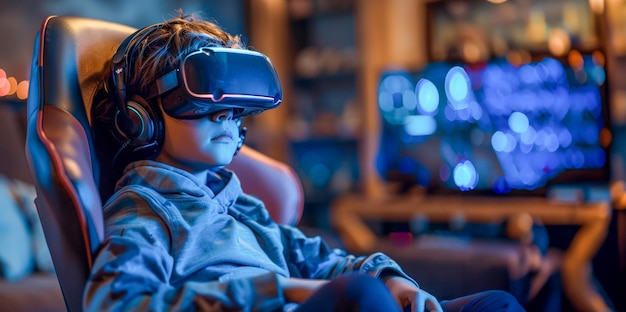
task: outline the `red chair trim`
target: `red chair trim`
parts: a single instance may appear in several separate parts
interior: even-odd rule
[[[58,175],[59,179],[65,190],[69,192],[71,196],[70,196],[80,220],[81,224],[80,225],[86,250],[85,250],[89,267],[92,267],[93,261],[91,251],[91,245],[89,241],[89,235],[86,224],[86,218],[82,204],[78,198],[80,198],[69,178],[65,173],[64,165],[57,152],[54,146],[46,136],[43,130],[43,110],[45,105],[44,98],[46,97],[41,96],[39,107],[37,114],[37,134],[41,142],[49,153],[55,171]],[[40,74],[43,75],[44,54],[45,31],[50,20],[56,16],[49,16],[44,22],[41,29],[40,43],[39,66]],[[41,75],[40,79],[44,79]]]

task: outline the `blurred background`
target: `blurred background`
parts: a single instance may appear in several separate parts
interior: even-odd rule
[[[332,204],[342,194],[352,193],[374,198],[386,195],[392,185],[398,194],[416,189],[427,194],[502,196],[546,196],[563,185],[583,189],[583,195],[566,195],[586,200],[595,196],[587,189],[626,180],[626,78],[626,1],[622,0],[291,0],[105,0],[26,0],[16,1],[0,0],[0,104],[18,116],[17,127],[23,129],[33,42],[43,20],[50,15],[73,15],[94,18],[140,27],[170,18],[177,8],[212,19],[229,32],[241,35],[251,48],[269,55],[278,70],[284,89],[284,104],[279,108],[243,121],[249,129],[247,144],[292,166],[302,181],[306,200],[302,225],[333,233],[330,217]],[[615,310],[624,309],[626,228],[623,207],[614,206],[607,236],[594,259],[595,281]],[[1,173],[24,182],[30,181],[24,157],[11,152],[23,142],[24,132],[9,131],[2,134],[7,142],[5,161],[0,163]],[[552,246],[566,249],[578,227],[574,226],[547,226]]]

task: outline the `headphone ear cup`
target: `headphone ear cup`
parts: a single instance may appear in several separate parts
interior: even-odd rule
[[[124,117],[123,114],[118,111],[115,116],[115,127],[118,133],[125,139],[135,139],[141,142],[151,143],[157,140],[160,132],[160,124],[158,114],[146,100],[139,96],[134,95],[126,103],[126,107],[128,118]]]

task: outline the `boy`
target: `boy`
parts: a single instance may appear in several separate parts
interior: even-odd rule
[[[241,128],[241,117],[277,107],[282,100],[280,83],[270,61],[261,54],[246,50],[238,37],[228,34],[212,23],[179,12],[179,17],[139,30],[123,42],[113,58],[109,82],[103,88],[107,98],[94,105],[96,140],[117,142],[118,150],[113,160],[114,167],[125,168],[117,182],[115,192],[104,206],[105,239],[95,261],[84,295],[85,310],[117,310],[302,311],[398,311],[402,309],[435,311],[485,308],[515,311],[522,310],[513,297],[503,292],[492,291],[440,303],[425,291],[392,260],[381,253],[357,257],[330,248],[318,238],[308,238],[296,228],[275,224],[260,200],[243,193],[236,175],[225,168],[242,145],[245,133]]]

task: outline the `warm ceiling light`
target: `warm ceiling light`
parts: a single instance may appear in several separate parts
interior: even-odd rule
[[[496,4],[500,4],[505,2],[508,0],[486,0],[489,2]]]

